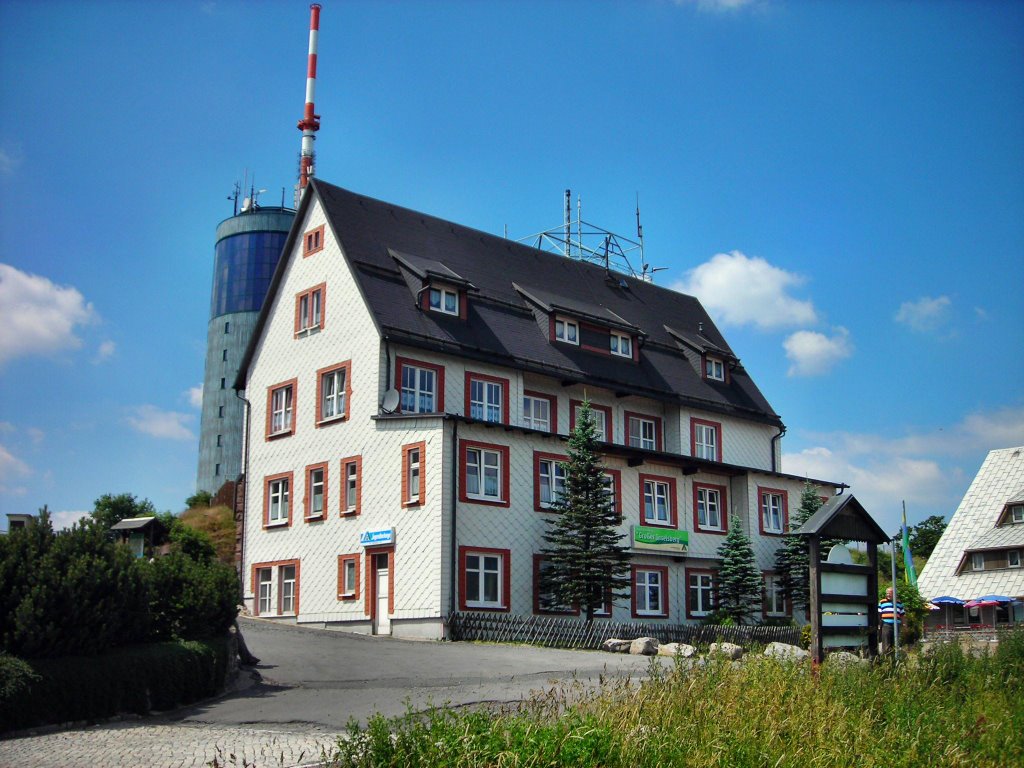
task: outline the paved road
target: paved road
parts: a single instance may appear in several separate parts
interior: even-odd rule
[[[0,767],[17,766],[104,768],[172,766],[205,766],[216,758],[224,765],[286,766],[314,762],[322,746],[329,746],[351,718],[364,721],[375,712],[391,716],[447,703],[455,706],[518,701],[534,691],[574,679],[594,683],[601,674],[645,675],[649,659],[595,652],[555,650],[505,645],[407,641],[272,624],[257,620],[241,620],[241,625],[250,650],[262,660],[257,670],[262,679],[213,701],[161,716],[0,742]]]

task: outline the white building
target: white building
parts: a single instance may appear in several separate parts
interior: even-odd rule
[[[716,552],[734,515],[749,534],[766,582],[765,616],[787,616],[770,571],[791,504],[797,506],[804,479],[779,472],[783,426],[696,298],[350,192],[315,180],[302,201],[235,385],[249,402],[243,554],[246,607],[256,614],[368,632],[441,637],[446,615],[458,610],[540,613],[537,586],[551,494],[557,492],[565,443],[579,403],[589,397],[605,432],[604,460],[622,516],[621,532],[632,545],[633,597],[610,609],[615,619],[639,618],[677,623],[703,618],[713,605]],[[826,498],[842,485],[813,480]]]

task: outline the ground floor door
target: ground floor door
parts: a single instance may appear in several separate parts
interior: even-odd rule
[[[373,634],[386,635],[391,634],[390,614],[393,601],[391,590],[393,579],[391,564],[390,552],[385,551],[370,555],[372,567],[370,577],[372,581],[371,608],[371,615],[373,627]]]

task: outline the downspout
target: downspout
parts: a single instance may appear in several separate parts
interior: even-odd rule
[[[787,432],[785,425],[779,426],[779,431],[771,440],[771,471],[776,472],[778,471],[776,455],[777,455],[776,448],[777,441],[779,441]]]
[[[251,418],[251,403],[239,393],[244,390],[235,389],[235,396],[245,404],[245,439],[243,449],[243,464],[242,468],[243,488],[241,531],[239,550],[239,573],[240,599],[244,605],[245,581],[245,553],[247,501],[249,480],[248,475],[249,449]],[[237,483],[236,485],[236,499],[237,497]]]
[[[391,386],[391,366],[390,351],[389,338],[386,334],[383,338],[385,347],[386,366],[384,391],[386,392]]]
[[[450,507],[451,528],[450,535],[450,565],[451,569],[450,588],[450,615],[456,612],[457,602],[456,598],[458,581],[457,532],[457,505],[458,493],[457,489],[458,473],[458,419],[452,419],[452,453]]]

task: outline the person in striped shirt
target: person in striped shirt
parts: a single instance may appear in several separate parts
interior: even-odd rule
[[[885,599],[879,602],[878,608],[881,625],[881,635],[882,653],[887,654],[893,651],[894,645],[894,628],[898,622],[901,626],[905,612],[903,604],[897,601],[893,602],[893,588],[886,588]]]

